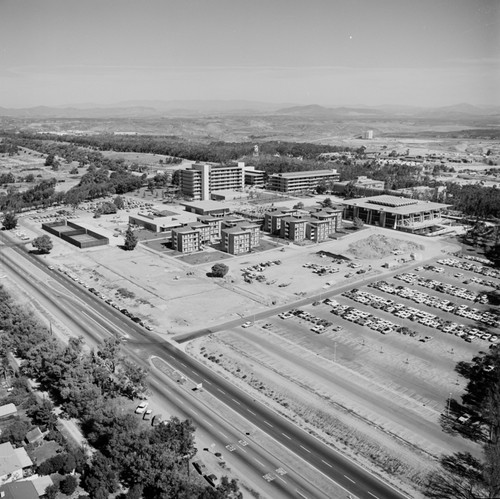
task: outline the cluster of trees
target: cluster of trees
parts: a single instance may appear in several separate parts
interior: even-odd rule
[[[4,139],[0,144],[0,154],[7,154],[10,156],[14,156],[12,155],[18,154],[18,148],[16,144],[11,140],[6,140]]]
[[[140,188],[143,182],[141,178],[131,174],[124,170],[119,170],[111,172],[104,167],[98,169],[92,165],[82,177],[79,184],[66,192],[56,192],[55,187],[57,183],[56,179],[44,180],[27,190],[23,192],[10,191],[0,197],[0,211],[9,211],[18,212],[28,208],[48,207],[54,205],[65,204],[77,207],[82,202],[113,194],[123,194]]]
[[[486,187],[476,184],[460,185],[450,182],[447,186],[445,202],[452,204],[455,209],[462,211],[465,215],[479,219],[483,219],[500,218],[500,189],[493,187]]]
[[[81,161],[82,155],[108,150],[123,152],[137,152],[157,154],[167,157],[161,159],[168,164],[177,163],[179,157],[195,161],[201,161],[225,163],[236,160],[244,156],[253,156],[255,142],[247,142],[233,143],[220,141],[208,143],[194,142],[172,136],[141,135],[137,136],[105,134],[82,136],[55,136],[48,134],[44,136],[36,135],[24,132],[14,137],[18,144],[47,154],[52,153],[69,160]],[[346,147],[294,142],[268,141],[258,143],[260,153],[264,155],[271,155],[278,154],[282,156],[309,159],[316,159],[321,153],[354,151]],[[77,148],[78,144],[87,148]]]
[[[500,429],[500,349],[496,348],[486,353],[482,352],[470,362],[459,362],[455,370],[468,381],[460,402],[449,399],[447,413],[442,415],[442,424],[446,431],[457,433],[476,442],[482,442],[484,456],[480,460],[467,452],[459,452],[441,457],[440,469],[429,474],[426,495],[438,499],[477,499],[500,497],[500,443],[499,439]],[[461,422],[457,419],[465,414],[468,416],[465,422]]]
[[[66,416],[78,418],[88,441],[97,450],[90,459],[66,455],[54,457],[40,466],[39,473],[49,473],[75,467],[81,474],[80,483],[93,499],[105,499],[122,488],[127,490],[119,498],[197,499],[241,499],[237,483],[224,478],[216,489],[192,479],[189,474],[189,460],[197,453],[194,444],[194,428],[190,420],[182,421],[174,417],[164,424],[154,427],[142,425],[139,418],[122,410],[123,397],[132,398],[145,391],[145,372],[121,354],[119,340],[106,339],[95,352],[85,352],[81,338],[73,338],[64,346],[46,329],[39,324],[19,306],[15,304],[4,288],[0,286],[0,352],[12,352],[22,360],[21,370],[22,374],[37,381],[42,389],[48,391]],[[53,422],[52,405],[44,403],[30,412],[39,420]],[[73,491],[75,483],[71,480],[59,487]],[[55,497],[55,491],[50,490],[50,497]]]

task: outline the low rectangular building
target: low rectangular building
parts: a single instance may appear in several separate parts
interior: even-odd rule
[[[314,189],[320,185],[328,185],[339,181],[340,176],[336,169],[332,169],[330,170],[322,170],[306,171],[279,173],[271,175],[269,179],[269,188],[280,192],[290,193],[315,190]]]
[[[393,229],[417,233],[424,232],[431,227],[436,225],[442,223],[442,210],[451,205],[449,205],[387,195],[383,195],[364,198],[352,199],[344,201],[344,217],[348,220],[352,220],[358,218],[367,224]]]

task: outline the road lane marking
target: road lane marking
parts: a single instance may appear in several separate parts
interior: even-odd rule
[[[199,416],[199,413],[194,410],[191,409],[191,412],[197,416]]]
[[[277,478],[281,480],[286,484],[287,483],[281,476],[277,475],[276,476]]]
[[[182,362],[180,362],[180,364],[187,368],[186,364],[185,364]]]
[[[299,445],[302,449],[309,453],[311,453],[311,451],[301,445]]]
[[[265,467],[265,465],[260,461],[256,458],[253,459],[263,467]]]
[[[204,382],[210,385],[213,384],[205,379],[203,379],[203,383]]]
[[[353,483],[355,483],[355,481],[351,479],[351,478],[346,475],[344,475],[344,477]]]
[[[333,466],[329,463],[323,460],[322,461],[322,462],[331,468],[333,468]]]
[[[263,422],[269,426],[272,427],[274,426],[270,423],[264,420]]]
[[[299,494],[302,498],[307,499],[309,498],[303,494],[298,490],[296,489],[297,494]]]
[[[256,415],[256,413],[255,413],[249,409],[247,409],[247,411],[254,415],[255,417]]]
[[[377,496],[373,494],[369,491],[366,492],[375,498],[378,499],[379,499],[378,496]]]
[[[204,418],[205,424],[206,422],[209,426],[213,427],[213,424],[208,421],[205,419]]]
[[[219,430],[219,432],[221,435],[227,439],[230,438],[228,436],[223,433],[223,432]]]
[[[223,394],[225,394],[225,392],[219,388],[216,389]]]
[[[237,405],[241,405],[240,402],[239,402],[233,398],[231,400],[237,404]]]
[[[246,453],[248,452],[244,449],[240,447],[240,451],[242,451]]]
[[[291,440],[291,437],[284,433],[282,433],[283,436],[290,440]]]

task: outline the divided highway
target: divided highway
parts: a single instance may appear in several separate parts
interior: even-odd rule
[[[0,237],[21,257],[27,259],[50,276],[72,295],[77,297],[88,305],[86,313],[90,315],[94,308],[104,319],[93,317],[96,322],[101,322],[104,327],[114,326],[119,330],[126,331],[129,338],[124,349],[143,355],[160,357],[196,383],[203,383],[203,389],[221,401],[244,418],[347,490],[351,494],[362,499],[403,499],[404,495],[330,447],[294,425],[197,361],[172,344],[147,331],[134,323],[113,308],[108,306],[81,287],[57,272],[48,270],[45,264],[38,258],[26,252],[25,248],[10,244],[10,240],[3,233]],[[242,321],[232,321],[225,325],[216,326],[218,330],[226,329]],[[272,310],[258,314],[259,318],[274,315],[277,311]]]

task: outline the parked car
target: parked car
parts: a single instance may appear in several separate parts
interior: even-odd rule
[[[241,327],[246,328],[251,327],[253,323],[249,321],[248,321],[244,323],[243,323]]]
[[[154,412],[150,409],[148,409],[144,412],[143,416],[143,420],[150,420],[152,417],[152,412]]]
[[[140,403],[135,410],[135,413],[138,414],[143,414],[146,410],[148,406],[148,402],[144,401]]]

